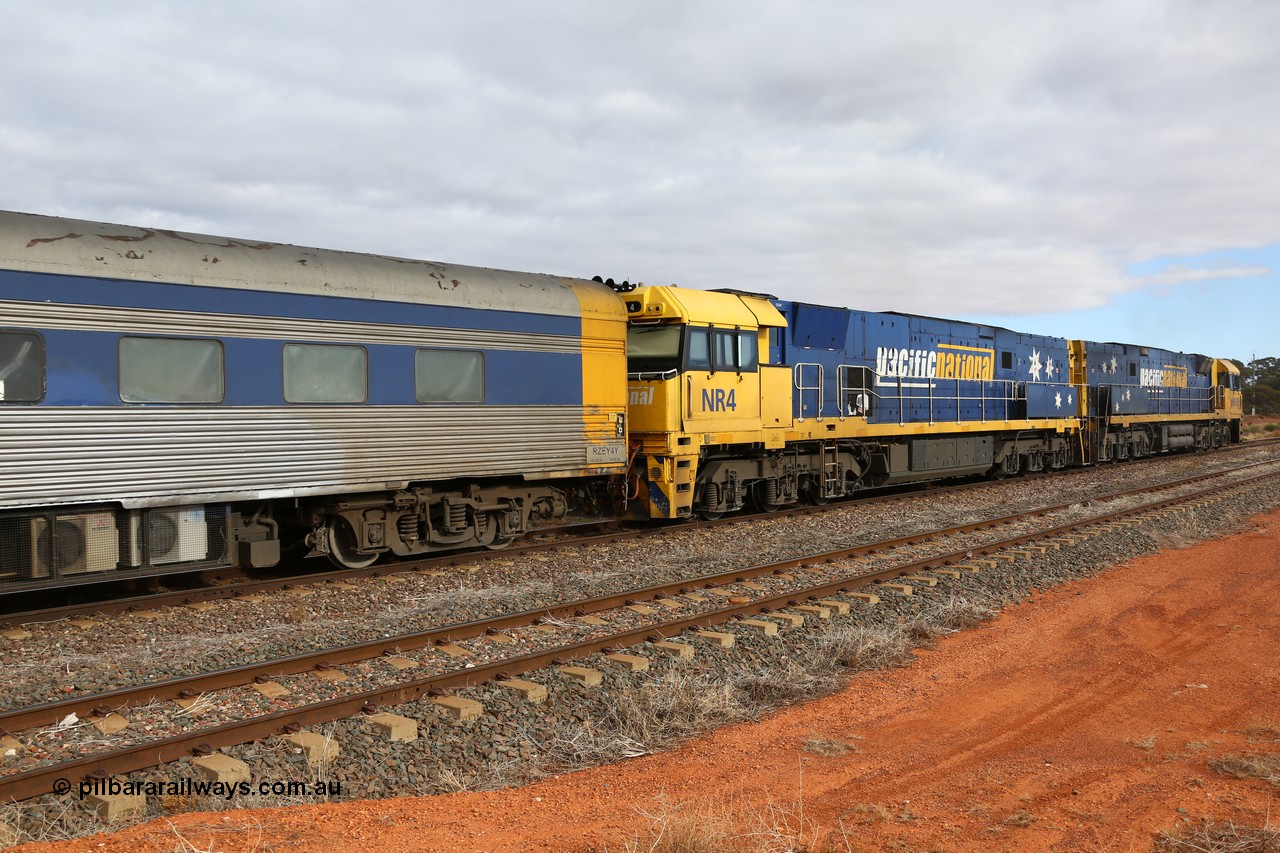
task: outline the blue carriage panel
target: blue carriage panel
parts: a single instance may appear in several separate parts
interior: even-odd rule
[[[475,308],[464,305],[434,305],[374,299],[292,293],[163,282],[151,282],[8,270],[0,270],[0,283],[7,298],[32,302],[64,303],[117,309],[144,308],[149,310],[182,311],[213,314],[282,317],[302,320],[381,323],[455,329],[472,328],[485,331],[516,332],[572,336],[581,335],[581,318],[576,316]]]
[[[46,394],[41,406],[121,406],[118,377],[118,346],[119,334],[107,332],[51,330],[42,330],[46,345]]]
[[[265,339],[226,339],[224,344],[226,404],[244,406],[280,406],[283,402],[283,342]],[[374,369],[371,361],[370,370]]]
[[[582,357],[578,354],[525,352],[510,350],[490,350],[485,353],[486,395],[485,403],[489,405],[514,405],[527,406],[550,405],[583,405]]]

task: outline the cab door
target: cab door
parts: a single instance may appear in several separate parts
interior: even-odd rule
[[[760,429],[760,392],[757,330],[729,329],[689,326],[687,333],[683,377],[684,390],[683,428],[690,432],[718,432]]]

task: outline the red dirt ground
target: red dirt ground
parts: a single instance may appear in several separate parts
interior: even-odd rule
[[[1257,530],[1179,551],[1168,551],[1039,595],[980,628],[945,638],[908,668],[860,676],[837,695],[786,710],[758,723],[732,727],[697,738],[676,751],[559,777],[518,790],[272,810],[182,815],[118,833],[22,850],[157,851],[200,850],[618,851],[639,839],[646,850],[653,815],[710,814],[747,832],[772,825],[797,848],[845,850],[1034,851],[1149,850],[1154,832],[1208,816],[1261,827],[1280,813],[1280,791],[1257,780],[1228,780],[1207,767],[1209,761],[1227,754],[1280,751],[1280,512],[1256,518]],[[813,741],[852,742],[845,754],[817,755]],[[756,835],[760,847],[781,838]]]

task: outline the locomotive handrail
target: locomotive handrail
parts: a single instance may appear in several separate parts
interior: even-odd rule
[[[820,363],[810,362],[799,362],[794,365],[793,376],[793,384],[800,394],[799,403],[800,412],[796,419],[798,423],[805,420],[803,412],[805,391],[816,391],[817,395],[816,403],[815,420],[822,421],[823,392],[824,384],[824,368]],[[808,386],[803,384],[803,374],[806,367],[817,368],[817,386]]]
[[[659,372],[654,371],[628,372],[626,375],[628,380],[641,381],[667,380],[673,378],[679,374],[679,370],[674,368]]]

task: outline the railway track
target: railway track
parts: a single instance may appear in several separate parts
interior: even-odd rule
[[[1280,464],[1265,462],[1095,498],[1094,504],[1127,500],[1156,491],[1176,491],[1180,494],[1107,513],[1086,513],[1077,503],[1045,507],[926,534],[915,535],[567,603],[558,606],[455,625],[211,673],[0,713],[0,726],[17,733],[57,725],[71,715],[101,718],[143,704],[178,699],[189,705],[203,695],[303,673],[333,673],[346,664],[388,656],[427,672],[415,678],[389,680],[306,705],[198,726],[160,738],[143,738],[113,751],[96,751],[72,760],[29,767],[0,776],[0,801],[27,799],[51,791],[55,781],[123,773],[314,724],[369,711],[647,641],[664,641],[686,631],[762,615],[785,623],[847,611],[863,589],[874,584],[901,584],[900,593],[914,585],[945,583],[945,578],[1035,553],[1035,549],[1063,547],[1076,538],[1122,525],[1280,474],[1273,469],[1239,480],[1232,475]],[[975,534],[1034,522],[1036,529],[1014,531],[1016,535],[976,539]],[[406,654],[435,647],[448,651],[414,662]],[[505,652],[512,635],[522,635],[519,655]]]
[[[497,551],[473,551],[392,563],[378,563],[364,569],[339,569],[329,565],[322,571],[262,579],[229,579],[226,569],[198,573],[214,585],[69,603],[35,609],[24,609],[24,601],[37,595],[30,592],[0,592],[0,628],[92,615],[106,615],[215,601],[291,589],[312,584],[339,583],[357,579],[409,572],[447,569],[555,549],[569,543],[585,546],[667,534],[673,530],[688,531],[751,523],[756,520],[823,513],[861,504],[911,500],[923,492],[941,489],[956,493],[994,487],[990,480],[946,484],[930,483],[881,491],[821,506],[798,506],[767,513],[742,513],[711,521],[693,521],[680,524],[621,529],[613,522],[591,522],[543,531],[540,539]],[[1250,449],[1280,443],[1279,438],[1258,440],[1227,448],[1225,452]],[[1170,461],[1170,457],[1160,456],[1136,460],[1125,467]],[[1022,483],[1046,477],[1062,477],[1063,473],[1019,477]],[[576,531],[595,531],[608,527],[614,528],[601,533],[580,534]]]

